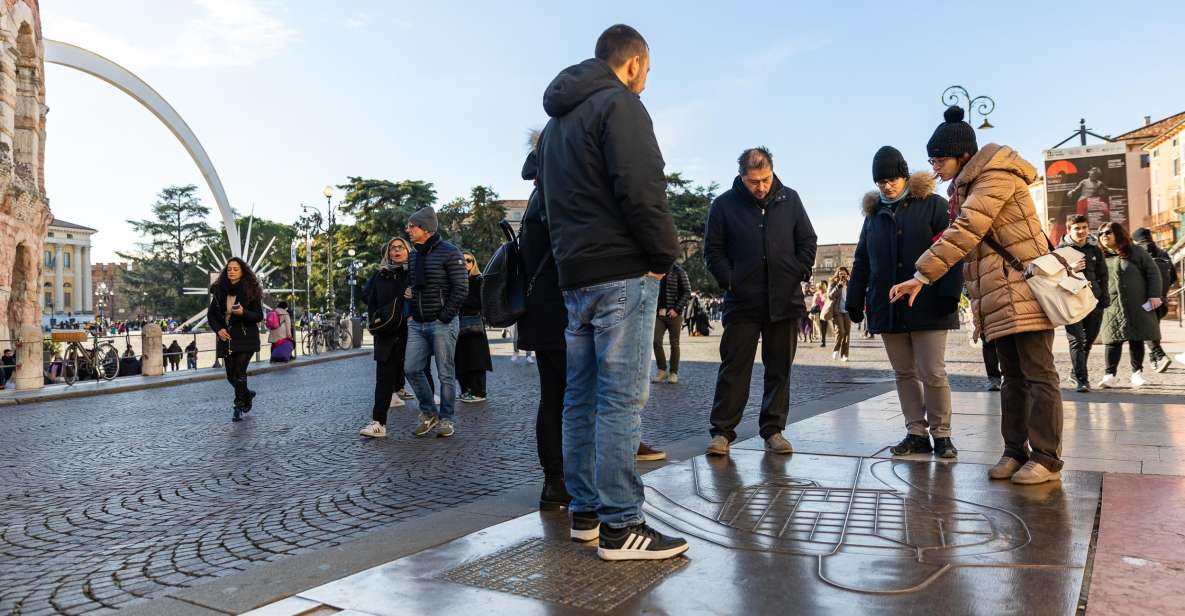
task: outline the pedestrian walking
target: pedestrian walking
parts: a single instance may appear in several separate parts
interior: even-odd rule
[[[0,361],[0,389],[4,389],[7,383],[10,379],[16,368],[16,358],[12,349],[4,349]]]
[[[782,434],[788,421],[791,368],[798,345],[794,330],[805,309],[800,283],[810,278],[818,239],[798,193],[782,183],[775,173],[771,152],[763,147],[746,149],[738,159],[738,173],[731,188],[712,201],[705,229],[704,252],[707,267],[721,288],[727,289],[724,298],[723,333],[720,344],[721,359],[710,417],[712,438],[706,453],[727,456],[747,401],[757,346],[760,338],[765,381],[758,426],[767,452],[789,455],[794,449]]]
[[[651,382],[677,384],[680,354],[680,335],[684,320],[683,315],[691,295],[689,276],[681,265],[675,262],[660,284],[658,300],[658,311],[656,319],[653,345],[657,368],[657,373]],[[664,338],[669,333],[670,343],[670,360],[669,367],[664,350]],[[692,318],[693,322],[703,311],[702,305],[700,311],[695,313]]]
[[[1070,218],[1068,222],[1068,233],[1062,239],[1058,247],[1071,247],[1083,254],[1084,258],[1073,266],[1090,282],[1092,292],[1098,302],[1094,310],[1078,322],[1065,326],[1072,363],[1072,369],[1077,392],[1083,393],[1090,392],[1088,368],[1089,354],[1100,332],[1104,311],[1110,301],[1107,267],[1103,252],[1091,235],[1087,216],[1079,214]]]
[[[827,345],[827,336],[831,314],[828,304],[828,281],[820,281],[817,286],[814,298],[814,306],[812,314],[812,318],[816,329],[816,333],[820,340],[820,348],[825,348]]]
[[[846,304],[848,293],[848,283],[850,274],[847,268],[841,266],[832,280],[831,286],[828,292],[828,297],[833,306],[832,319],[835,329],[835,344],[833,350],[832,358],[847,362],[850,349],[850,335],[852,321],[846,309]]]
[[[178,341],[174,339],[170,344],[165,351],[164,356],[167,360],[171,372],[180,370],[180,365],[183,353],[183,349],[180,345]]]
[[[951,438],[951,393],[944,360],[948,331],[959,329],[958,309],[963,283],[962,270],[953,268],[919,294],[911,307],[889,303],[889,291],[893,285],[914,278],[916,260],[929,248],[934,237],[943,232],[950,223],[949,203],[934,192],[934,174],[923,172],[910,174],[904,157],[895,147],[883,146],[873,156],[872,171],[877,190],[864,195],[862,202],[863,223],[854,259],[845,308],[854,320],[864,320],[866,311],[869,331],[880,336],[895,376],[896,388],[905,422],[906,438],[890,448],[892,455],[930,454],[950,459],[958,456]]]
[[[457,401],[464,403],[475,403],[487,400],[487,372],[493,369],[488,340],[482,316],[482,276],[475,257],[472,252],[463,252],[468,282],[468,291],[460,311],[460,329],[456,343],[455,360],[457,377],[461,391]]]
[[[1150,229],[1141,227],[1132,232],[1132,241],[1144,249],[1154,261],[1161,275],[1161,305],[1153,311],[1157,317],[1159,326],[1159,321],[1164,319],[1168,313],[1168,298],[1171,288],[1178,283],[1178,275],[1170,255],[1153,241]],[[1162,348],[1159,340],[1148,340],[1146,344],[1153,369],[1158,373],[1164,373],[1173,361]]]
[[[256,277],[245,261],[233,256],[226,264],[210,289],[211,300],[207,312],[207,318],[211,328],[217,334],[216,357],[223,359],[227,379],[234,388],[234,396],[232,421],[240,421],[251,411],[256,393],[248,388],[247,369],[253,355],[259,352],[260,344],[259,324],[263,319],[262,290]]]
[[[1105,346],[1105,375],[1098,385],[1100,389],[1114,387],[1124,344],[1128,344],[1131,373],[1130,384],[1137,389],[1147,383],[1142,372],[1145,347],[1144,343],[1150,341],[1159,342],[1161,338],[1159,319],[1155,312],[1163,305],[1161,272],[1152,258],[1140,245],[1133,243],[1122,224],[1107,221],[1099,227],[1098,236],[1104,253],[1108,275],[1109,304],[1103,314],[1102,341]]]
[[[598,554],[603,560],[666,559],[687,551],[687,541],[663,535],[646,524],[641,510],[645,497],[635,458],[640,441],[640,415],[649,394],[649,348],[652,340],[659,284],[679,253],[675,228],[666,203],[664,165],[649,115],[640,99],[650,67],[650,52],[643,37],[630,26],[616,25],[607,29],[597,40],[595,57],[561,71],[544,92],[544,108],[550,117],[540,144],[542,188],[559,281],[567,310],[567,383],[563,421],[565,476],[571,503],[573,540],[599,540]]]
[[[1038,219],[1029,189],[1038,171],[1009,147],[991,143],[979,149],[972,126],[963,121],[964,109],[952,105],[926,145],[932,168],[941,179],[951,181],[947,193],[957,214],[950,226],[917,261],[915,278],[895,285],[890,293],[890,302],[907,297],[911,305],[924,286],[939,281],[949,270],[967,259],[963,267],[978,331],[982,333],[986,342],[996,342],[1003,379],[1001,398],[1001,428],[1006,448],[1001,458],[988,472],[991,479],[1008,479],[1020,485],[1060,480],[1061,461],[1062,402],[1052,350],[1054,327],[1037,302],[1022,273],[1011,269],[1009,260],[1025,264],[1049,252],[1051,247]]]
[[[462,254],[458,248],[438,235],[438,221],[435,211],[429,206],[420,209],[409,217],[406,229],[414,247],[409,259],[409,282],[404,294],[409,306],[408,340],[406,350],[405,371],[415,393],[420,411],[418,423],[414,430],[415,436],[425,436],[435,429],[438,437],[445,438],[454,436],[456,392],[454,356],[459,330],[458,313],[468,294],[468,279]],[[429,379],[429,361],[434,358],[440,385],[440,404],[436,404],[432,384]]]
[[[541,510],[557,510],[567,508],[572,499],[565,486],[562,422],[566,384],[566,345],[564,332],[568,320],[552,250],[544,203],[539,186],[537,149],[533,149],[524,163],[522,177],[534,184],[522,221],[519,244],[525,272],[530,272],[533,277],[526,299],[526,312],[519,320],[519,346],[529,351],[534,351],[539,382],[539,401],[536,414],[535,431],[538,459],[544,475],[544,483],[539,500]]]
[[[198,357],[198,349],[196,340],[191,340],[184,349],[186,358],[187,368],[191,370],[197,369]]]
[[[405,295],[409,278],[408,263],[412,248],[405,239],[397,237],[389,240],[381,250],[379,267],[371,276],[363,287],[373,340],[376,369],[374,396],[371,421],[359,431],[361,435],[372,438],[386,438],[389,408],[405,406],[403,400],[395,391],[405,383],[405,364],[408,335],[407,309]]]

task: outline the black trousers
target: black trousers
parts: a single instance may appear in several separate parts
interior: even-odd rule
[[[405,382],[404,367],[404,362],[406,350],[406,338],[396,340],[394,347],[386,360],[376,362],[376,379],[372,419],[385,426],[387,423],[388,411],[395,391],[403,387]]]
[[[566,350],[543,350],[536,352],[536,366],[539,374],[540,390],[540,397],[536,420],[536,434],[538,457],[546,477],[562,477],[564,473],[563,466],[562,427],[563,404],[566,387]]]
[[[232,351],[224,358],[226,377],[228,381],[234,388],[234,407],[246,407],[249,403],[249,392],[247,384],[247,369],[254,353],[245,351],[241,352]]]
[[[989,342],[983,340],[982,347],[982,354],[987,376],[990,378],[1000,379],[1002,377],[996,341]]]
[[[1055,366],[1052,350],[1054,329],[1003,336],[995,341],[1001,362],[1000,366],[1004,376],[1001,392],[1001,431],[1005,444],[1004,454],[1023,463],[1032,458],[1050,471],[1059,471],[1064,463],[1060,460],[1063,420],[1063,407],[1059,386],[1060,378]]]
[[[791,369],[797,346],[796,319],[787,319],[775,322],[731,322],[725,326],[720,345],[721,360],[710,418],[712,436],[723,435],[731,442],[736,438],[735,429],[741,420],[748,397],[758,342],[760,337],[764,370],[764,387],[759,422],[761,438],[766,438],[784,430],[789,414],[789,392]]]
[[[1123,342],[1118,342],[1105,345],[1105,373],[1115,375],[1122,355]],[[1129,361],[1132,372],[1137,372],[1142,371],[1142,367],[1145,349],[1143,341],[1127,341],[1130,353]]]
[[[483,369],[481,370],[468,371],[457,374],[457,379],[460,385],[460,389],[462,393],[467,392],[474,395],[482,397],[486,397],[487,379],[487,371]]]
[[[1065,326],[1072,362],[1074,379],[1080,383],[1088,383],[1088,358],[1094,342],[1100,332],[1103,314],[1103,309],[1099,306],[1080,322]]]

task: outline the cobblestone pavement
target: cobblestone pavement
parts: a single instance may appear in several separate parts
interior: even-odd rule
[[[373,363],[364,357],[253,377],[252,387],[259,392],[255,410],[246,422],[231,424],[226,382],[196,383],[170,388],[4,408],[0,417],[0,614],[100,614],[169,590],[240,572],[254,564],[335,546],[375,528],[539,481],[533,432],[537,388],[534,366],[509,363],[505,341],[495,340],[496,357],[488,404],[460,405],[457,437],[450,439],[416,439],[409,434],[415,413],[413,405],[392,410],[389,439],[362,440],[356,432],[369,418]],[[716,369],[718,337],[685,339],[680,385],[655,386],[643,422],[645,440],[658,446],[705,435]],[[829,349],[803,344],[794,369],[792,405],[890,376],[879,341],[856,338],[850,364],[833,362]],[[980,389],[983,381],[978,349],[968,347],[964,334],[950,338],[948,366],[955,389]],[[1176,366],[1164,375],[1152,375],[1148,393],[1180,393],[1185,387],[1185,369]],[[746,421],[755,419],[760,386],[753,388]],[[1064,352],[1058,355],[1063,373],[1068,366]]]

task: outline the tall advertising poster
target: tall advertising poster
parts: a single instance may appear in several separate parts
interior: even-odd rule
[[[1125,146],[1122,142],[1046,150],[1044,156],[1048,226],[1052,240],[1056,245],[1067,232],[1068,220],[1075,215],[1086,215],[1093,233],[1104,222],[1115,222],[1128,226],[1128,202],[1125,161]]]

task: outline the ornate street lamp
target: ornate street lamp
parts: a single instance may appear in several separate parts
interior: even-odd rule
[[[946,106],[956,105],[963,106],[961,101],[966,101],[967,117],[970,122],[973,110],[979,114],[983,120],[982,124],[977,128],[984,130],[995,127],[988,121],[987,116],[994,111],[995,103],[993,99],[987,96],[972,97],[966,89],[958,85],[953,85],[944,90],[940,101]]]
[[[332,204],[332,198],[334,194],[334,189],[332,185],[325,185],[322,194],[327,198],[327,219],[328,223],[327,252],[327,273],[328,295],[329,304],[326,312],[332,312],[335,305],[335,292],[332,272],[333,260],[333,251],[332,246],[333,242],[334,220],[334,216]]]

